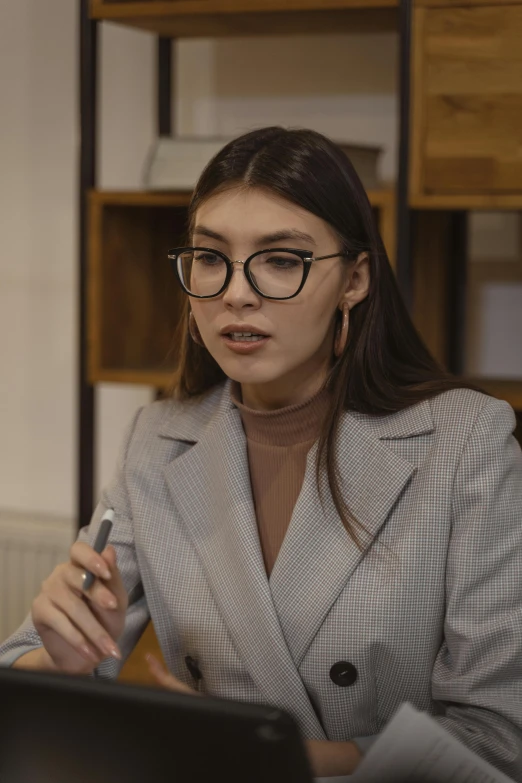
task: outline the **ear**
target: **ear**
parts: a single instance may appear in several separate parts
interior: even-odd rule
[[[347,283],[342,297],[339,302],[339,307],[341,310],[343,303],[348,303],[350,309],[363,300],[368,296],[370,284],[370,266],[368,252],[363,252],[357,258],[356,262],[349,268]]]

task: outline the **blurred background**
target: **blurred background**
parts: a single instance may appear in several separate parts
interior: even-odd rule
[[[80,448],[78,367],[81,349],[79,329],[80,183],[80,3],[73,0],[0,0],[0,427],[3,443],[0,470],[0,641],[21,622],[42,579],[63,559],[80,523],[78,469]],[[522,142],[522,62],[511,44],[522,36],[522,6],[448,1],[432,9],[426,0],[413,20],[410,195],[413,266],[416,322],[435,354],[461,371],[483,381],[493,393],[522,410]],[[84,345],[87,377],[94,388],[95,416],[85,413],[84,426],[94,428],[93,505],[112,473],[124,428],[136,408],[154,399],[170,371],[164,348],[180,301],[174,283],[166,284],[166,248],[176,245],[188,195],[162,193],[154,200],[144,190],[144,179],[158,135],[157,112],[158,33],[176,32],[179,19],[157,21],[156,9],[169,3],[96,0],[91,6],[98,15],[131,14],[150,5],[150,17],[140,17],[154,32],[108,21],[98,22],[99,67],[97,88],[96,189],[86,216],[84,250],[90,265],[89,346]],[[379,147],[372,201],[392,260],[396,252],[396,183],[398,171],[400,22],[394,0],[322,3],[337,10],[357,6],[353,16],[317,22],[303,10],[315,4],[294,2],[297,11],[270,20],[270,35],[257,35],[256,22],[236,15],[221,38],[225,23],[216,13],[207,20],[188,18],[171,52],[172,133],[188,139],[232,137],[253,128],[273,124],[313,128],[347,144]],[[159,284],[166,292],[157,308],[151,305]],[[191,0],[197,6],[219,7],[217,0]],[[245,14],[249,4],[238,0],[237,8]],[[458,297],[459,312],[449,312]],[[207,36],[195,35],[195,23]],[[288,35],[300,24],[304,31]]]

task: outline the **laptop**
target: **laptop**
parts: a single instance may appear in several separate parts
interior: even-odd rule
[[[297,723],[289,714],[276,708],[208,697],[202,698],[119,682],[64,675],[0,668],[0,782],[5,783],[189,783],[312,783],[313,778]]]

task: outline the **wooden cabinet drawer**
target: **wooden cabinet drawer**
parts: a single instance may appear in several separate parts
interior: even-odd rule
[[[412,153],[410,191],[412,198],[434,194],[522,193],[522,2],[498,0],[489,3],[465,0],[419,0],[415,8],[413,22],[412,83]]]

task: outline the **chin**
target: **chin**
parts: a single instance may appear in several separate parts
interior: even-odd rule
[[[248,357],[240,357],[240,361],[218,361],[223,372],[231,379],[239,383],[244,384],[262,385],[274,382],[281,378],[285,374],[281,368],[277,368],[271,363],[267,361],[254,360],[248,361]]]
[[[275,382],[281,378],[281,373],[256,372],[254,371],[242,370],[235,368],[231,368],[229,369],[223,368],[226,375],[233,380],[241,384],[258,385],[263,385]]]

